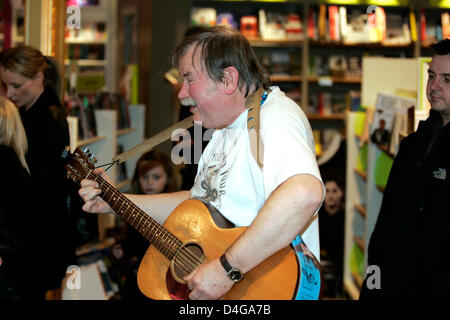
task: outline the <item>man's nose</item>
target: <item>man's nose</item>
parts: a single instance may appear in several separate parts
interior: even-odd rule
[[[183,81],[182,84],[181,88],[178,93],[178,97],[180,100],[189,96],[188,93],[187,86],[185,81]]]
[[[430,80],[431,84],[430,82],[430,87],[431,91],[435,91],[439,89],[440,85],[439,80],[437,77],[434,78]]]

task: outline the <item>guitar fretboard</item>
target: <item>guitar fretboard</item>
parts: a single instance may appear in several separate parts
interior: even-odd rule
[[[86,178],[96,181],[99,185],[102,192],[102,197],[111,207],[115,212],[121,216],[147,239],[157,249],[168,259],[172,260],[183,246],[182,242],[137,206],[105,180],[98,176],[88,174]]]

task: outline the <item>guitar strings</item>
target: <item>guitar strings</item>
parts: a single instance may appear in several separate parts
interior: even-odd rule
[[[159,250],[172,261],[176,256],[173,251],[179,252],[181,247],[181,252],[180,252],[179,256],[182,263],[183,262],[191,267],[198,266],[199,260],[194,256],[190,255],[186,255],[186,252],[182,248],[183,247],[181,242],[168,232],[164,232],[164,231],[159,225],[152,221],[150,217],[144,213],[140,215],[140,221],[136,222],[135,215],[131,216],[129,213],[125,218],[129,219],[130,224],[137,228],[142,228],[143,225],[142,220],[145,220],[144,224],[147,231],[145,233],[146,238]],[[122,196],[128,203],[130,201],[122,195],[118,194],[108,186],[108,189],[104,190],[107,197],[111,199],[115,195],[119,195],[115,205]],[[158,233],[162,234],[160,243],[154,243],[153,239],[158,239]],[[140,209],[130,202],[130,206],[133,206],[133,210],[132,212],[136,211],[140,212]],[[163,251],[164,242],[170,246],[164,246],[168,249],[164,250]],[[155,235],[148,234],[148,231],[154,231]],[[123,203],[121,207],[120,207],[118,211],[123,207]],[[151,228],[148,228],[148,224],[150,224]],[[171,255],[167,254],[171,250]],[[183,267],[182,264],[178,266]],[[104,183],[100,182],[103,186]],[[178,248],[174,247],[178,245]],[[151,237],[149,240],[149,235]]]
[[[162,253],[170,260],[174,261],[174,265],[182,269],[188,274],[195,270],[202,262],[194,255],[175,237],[169,232],[167,231],[161,232],[169,236],[169,240],[164,241],[169,244],[164,254],[161,247],[165,245],[161,240],[159,247],[146,235],[146,238]],[[107,195],[111,200],[114,195],[118,195],[118,201],[121,197],[125,199],[125,203],[129,202],[128,210],[131,205],[133,208],[133,213],[137,208],[138,212],[143,211],[117,191],[105,180],[103,178],[94,175],[93,180],[99,183],[102,188],[105,183],[108,188],[104,191],[101,187],[106,197]],[[141,220],[143,219],[147,220],[146,223],[150,221],[150,225],[157,226],[157,229],[164,230],[145,213],[141,216]],[[175,249],[175,254],[172,255],[172,259],[168,257],[168,251],[173,250]],[[88,179],[93,170],[84,169],[87,170],[86,179]],[[130,221],[131,225],[136,228],[140,222],[135,227],[135,218],[133,218],[133,222]],[[157,235],[156,233],[151,239],[156,239]],[[119,209],[120,211],[124,204],[122,204]],[[83,167],[87,166],[83,163],[82,163]],[[174,248],[177,244],[179,248]],[[130,220],[129,216],[125,219]],[[116,199],[115,206],[117,203]],[[154,226],[152,230],[154,230]]]

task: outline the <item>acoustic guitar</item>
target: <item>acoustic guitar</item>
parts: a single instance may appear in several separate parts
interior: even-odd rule
[[[225,251],[248,228],[220,228],[213,219],[214,208],[196,199],[190,199],[183,202],[173,211],[163,225],[159,224],[104,179],[93,174],[95,160],[87,150],[76,149],[71,155],[67,149],[64,155],[68,177],[79,183],[84,178],[97,181],[102,191],[101,196],[113,209],[144,236],[151,243],[138,269],[138,285],[143,294],[152,299],[187,299],[190,292],[183,278],[192,272],[203,262],[220,257]],[[282,249],[245,274],[243,280],[235,284],[223,298],[229,300],[257,300],[320,299],[322,286],[320,265],[298,235],[296,244]]]

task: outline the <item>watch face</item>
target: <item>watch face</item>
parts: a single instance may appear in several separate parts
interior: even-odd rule
[[[242,275],[239,271],[235,270],[232,270],[229,274],[230,279],[236,282],[240,281],[242,279]]]

